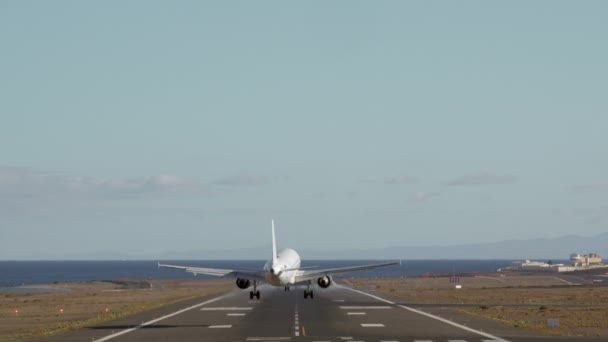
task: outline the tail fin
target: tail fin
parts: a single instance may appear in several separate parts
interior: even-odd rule
[[[272,262],[274,265],[277,260],[277,251],[276,244],[275,233],[274,220],[271,221],[272,227]]]

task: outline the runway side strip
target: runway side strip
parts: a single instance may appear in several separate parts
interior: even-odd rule
[[[402,305],[397,305],[397,306],[409,311],[431,318],[453,326],[485,337],[492,339],[497,342],[509,342],[509,341],[493,335],[465,326],[443,318],[429,313],[406,306]],[[342,285],[335,285],[354,292],[370,297],[388,304],[395,305],[396,303],[374,295]]]

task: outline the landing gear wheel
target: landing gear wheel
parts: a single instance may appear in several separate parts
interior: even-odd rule
[[[311,299],[313,299],[314,298],[313,291],[309,291],[311,292],[309,294]]]
[[[310,290],[305,290],[304,293],[304,297],[306,300],[309,296],[312,300],[314,297],[313,292],[312,290],[308,291]]]
[[[256,291],[255,297],[256,296],[259,301],[260,297],[260,291]]]
[[[249,294],[250,296],[250,300],[252,300],[254,296],[254,292],[252,291],[251,290]]]

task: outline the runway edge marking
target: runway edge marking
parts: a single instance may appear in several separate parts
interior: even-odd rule
[[[465,326],[446,319],[429,313],[406,306],[402,305],[396,305],[398,306],[406,310],[428,317],[445,323],[464,330],[475,333],[482,336],[492,339],[497,342],[509,342],[509,341],[499,337]],[[388,304],[395,305],[396,303],[374,295],[342,285],[339,286],[352,291],[375,299],[384,302]]]
[[[207,304],[223,299],[230,294],[226,294],[221,296],[211,299],[201,303],[188,307],[175,312],[147,322],[141,324],[133,328],[128,329],[97,339],[93,340],[93,342],[101,342],[109,340],[117,337],[137,330],[145,326],[153,324],[160,321],[180,314]]]

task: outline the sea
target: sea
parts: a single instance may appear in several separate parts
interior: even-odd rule
[[[98,280],[133,279],[210,279],[216,277],[201,275],[194,276],[181,270],[162,268],[157,268],[157,261],[100,261],[88,260],[86,261],[0,261],[0,291],[5,291],[30,285],[36,285],[69,282],[82,282]],[[426,274],[431,275],[460,275],[475,272],[492,272],[511,265],[512,260],[403,260],[401,265],[385,267],[369,270],[339,274],[334,277],[389,277],[409,276]],[[266,260],[162,260],[161,263],[202,267],[229,269],[262,269]],[[320,269],[372,264],[382,262],[381,260],[307,260],[301,265],[307,267],[313,267]]]

